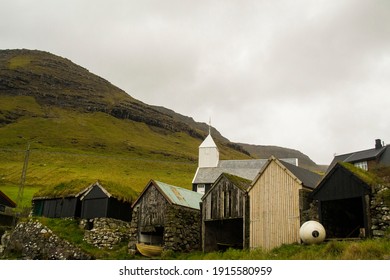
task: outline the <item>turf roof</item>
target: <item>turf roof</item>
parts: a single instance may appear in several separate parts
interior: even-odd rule
[[[131,187],[126,186],[113,182],[103,180],[99,180],[95,182],[91,183],[83,180],[71,180],[73,181],[63,182],[52,187],[44,188],[35,193],[34,198],[62,198],[67,197],[78,196],[87,191],[89,187],[94,185],[97,182],[113,196],[119,200],[129,202],[133,201],[137,194]]]
[[[380,178],[375,174],[372,172],[366,171],[358,167],[357,167],[350,163],[344,162],[339,162],[339,164],[351,172],[363,181],[369,185],[381,184],[382,182],[381,178]]]

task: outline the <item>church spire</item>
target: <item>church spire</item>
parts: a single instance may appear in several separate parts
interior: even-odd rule
[[[211,135],[211,117],[209,117],[209,135]]]
[[[209,120],[209,134],[201,144],[199,147],[199,158],[198,167],[217,167],[219,160],[219,153],[218,148],[213,139],[211,135],[211,117]]]

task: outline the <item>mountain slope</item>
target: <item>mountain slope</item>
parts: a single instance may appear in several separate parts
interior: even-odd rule
[[[275,146],[253,145],[249,144],[239,143],[240,147],[241,146],[253,156],[257,158],[268,158],[272,155],[278,158],[298,158],[298,162],[301,167],[311,170],[317,171],[321,171],[323,168],[319,166],[314,162],[306,155],[299,151],[292,149]]]
[[[198,147],[208,132],[208,126],[166,108],[148,105],[133,98],[114,85],[66,59],[46,52],[26,50],[0,50],[0,187],[17,186],[19,182],[24,152],[27,142],[31,142],[31,152],[27,179],[26,183],[28,187],[43,187],[74,179],[83,179],[92,181],[97,179],[112,180],[140,191],[151,178],[190,188],[192,178],[197,166]],[[243,159],[253,157],[240,145],[232,143],[213,128],[212,133],[219,147],[222,159]],[[287,157],[287,152],[284,156],[281,151],[280,157]],[[313,162],[311,168],[316,166]]]
[[[63,108],[68,108],[77,109],[84,112],[103,112],[118,118],[143,122],[147,124],[173,131],[184,131],[196,137],[201,138],[202,134],[182,122],[176,120],[170,115],[164,113],[133,98],[120,89],[114,86],[107,81],[91,73],[87,70],[75,64],[68,60],[51,54],[46,52],[23,50],[7,50],[1,51],[0,60],[1,69],[0,72],[0,94],[14,95],[33,96],[41,106],[57,106]]]

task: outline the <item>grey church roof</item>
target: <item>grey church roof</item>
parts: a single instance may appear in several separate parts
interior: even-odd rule
[[[251,160],[220,160],[217,167],[210,167],[198,168],[193,180],[192,184],[205,184],[214,183],[222,173],[226,173],[241,177],[245,179],[252,180],[255,178],[267,161],[267,159],[253,159]],[[295,164],[298,160],[294,158],[292,159],[280,159],[284,162]]]

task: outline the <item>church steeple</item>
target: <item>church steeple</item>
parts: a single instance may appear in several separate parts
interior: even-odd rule
[[[209,134],[201,144],[199,147],[199,159],[198,166],[199,168],[204,167],[216,167],[218,166],[219,158],[219,151],[211,135],[211,123],[209,123]]]

